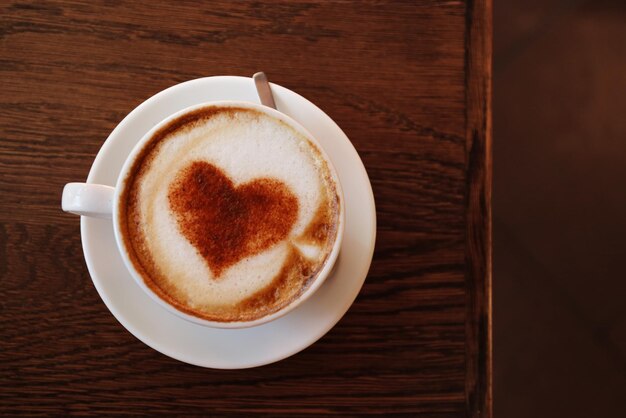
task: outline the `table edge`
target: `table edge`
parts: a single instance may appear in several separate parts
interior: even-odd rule
[[[492,393],[492,218],[491,197],[492,181],[492,0],[468,0],[466,6],[465,62],[466,146],[466,227],[465,248],[466,270],[466,340],[465,344],[466,360],[465,393],[466,417],[492,417],[493,400]]]

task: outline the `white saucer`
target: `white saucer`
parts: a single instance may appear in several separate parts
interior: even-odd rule
[[[298,121],[316,137],[327,152],[336,168],[344,190],[346,209],[345,233],[340,255],[334,273],[313,296],[289,314],[270,323],[247,329],[215,329],[194,324],[166,311],[141,290],[125,267],[116,246],[111,221],[81,217],[82,242],[87,266],[95,286],[107,307],[124,327],[145,344],[166,355],[187,363],[210,368],[231,369],[254,367],[278,361],[303,350],[327,333],[347,311],[355,299],[367,275],[373,254],[376,230],[376,215],[371,185],[361,160],[347,137],[329,116],[303,97],[274,83],[272,87],[278,109]],[[133,110],[112,132],[97,155],[88,177],[88,182],[114,186],[126,157],[136,143],[147,131],[164,118],[186,107],[208,101],[223,100],[239,100],[259,102],[252,79],[244,77],[220,76],[193,80],[174,86],[155,95]]]

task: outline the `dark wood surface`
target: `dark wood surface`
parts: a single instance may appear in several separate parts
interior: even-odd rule
[[[74,2],[3,1],[0,16],[0,338],[0,414],[62,415],[73,414],[177,414],[360,415],[383,412],[430,416],[491,416],[490,213],[491,163],[490,113],[491,1],[421,1],[413,2],[374,1],[310,2]],[[272,80],[309,98],[335,119],[355,145],[370,175],[377,204],[378,240],[370,273],[354,305],[334,329],[309,349],[278,363],[254,369],[233,371],[203,369],[174,361],[145,346],[124,329],[105,308],[91,282],[82,256],[78,218],[60,212],[60,193],[65,182],[85,180],[94,157],[107,135],[126,114],[148,97],[173,84],[197,77],[228,74],[248,76],[259,70],[265,70]]]

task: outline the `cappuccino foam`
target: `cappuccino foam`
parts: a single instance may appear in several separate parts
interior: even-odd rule
[[[210,106],[181,115],[157,131],[139,153],[126,179],[119,205],[122,237],[129,257],[146,284],[163,299],[183,312],[208,320],[225,322],[254,320],[277,311],[301,295],[315,278],[329,255],[336,237],[340,202],[329,167],[317,147],[302,134],[283,122],[253,109],[222,106]]]

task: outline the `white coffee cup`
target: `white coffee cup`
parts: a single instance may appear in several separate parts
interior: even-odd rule
[[[298,123],[284,114],[271,108],[250,102],[236,101],[215,101],[192,106],[171,115],[159,123],[143,136],[133,149],[127,158],[120,173],[115,187],[97,184],[79,183],[68,183],[64,188],[62,198],[62,210],[83,216],[112,219],[117,247],[126,267],[139,286],[156,302],[170,312],[194,323],[217,328],[245,328],[260,325],[276,319],[290,312],[310,297],[331,273],[338,256],[344,232],[345,216],[344,199],[340,181],[334,166],[318,141],[304,128]],[[246,108],[261,112],[288,125],[307,138],[318,147],[329,168],[335,184],[337,193],[340,199],[337,233],[330,253],[325,263],[313,281],[301,295],[276,312],[250,321],[230,322],[211,321],[182,312],[161,298],[147,285],[130,260],[122,235],[118,213],[120,199],[128,173],[140,152],[152,137],[154,133],[174,119],[188,113],[207,106],[212,106]]]

